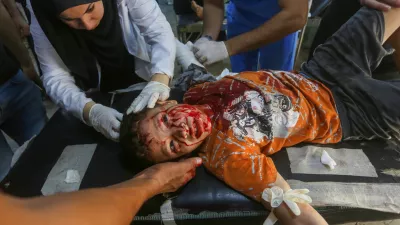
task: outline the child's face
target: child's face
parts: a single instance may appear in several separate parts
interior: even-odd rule
[[[178,104],[174,101],[169,101],[161,106],[148,111],[145,119],[139,121],[139,125],[138,134],[140,139],[145,145],[147,147],[146,158],[151,161],[156,163],[171,160],[187,154],[191,152],[197,148],[211,132],[211,122],[209,117],[203,112],[194,106],[182,104]]]

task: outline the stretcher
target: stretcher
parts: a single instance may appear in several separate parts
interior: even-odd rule
[[[287,179],[293,188],[309,188],[314,206],[330,224],[360,221],[389,220],[400,218],[400,148],[393,140],[387,141],[352,141],[330,146],[304,144],[283,150],[272,156],[278,171]],[[112,185],[131,178],[140,170],[122,154],[118,144],[108,140],[94,130],[63,110],[59,110],[50,120],[42,131],[32,142],[16,163],[9,174],[1,184],[1,189],[10,194],[22,197],[28,197],[53,194],[62,191],[67,191]],[[195,178],[184,187],[177,192],[166,195],[159,195],[146,202],[134,219],[133,224],[160,224],[161,220],[165,225],[186,224],[250,224],[262,224],[269,213],[258,203],[244,196],[232,189],[200,167]],[[113,100],[112,106],[123,113],[139,92],[132,92],[112,96],[108,94],[97,94],[91,98],[107,106]],[[318,163],[320,150],[326,150],[337,163],[336,169],[331,170]],[[71,183],[66,177],[69,170],[78,173],[78,180]],[[181,102],[183,93],[172,89],[171,98]]]

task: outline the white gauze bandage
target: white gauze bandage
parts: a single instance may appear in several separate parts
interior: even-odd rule
[[[273,209],[279,207],[284,201],[290,209],[294,215],[299,216],[301,213],[300,209],[296,203],[306,203],[308,204],[312,202],[312,198],[306,194],[310,191],[307,189],[296,189],[294,190],[290,189],[284,193],[282,188],[277,186],[273,186],[275,187],[263,189],[262,198],[263,199],[271,204],[272,210],[266,221],[265,220],[264,225],[271,225],[275,223],[277,219],[274,214]]]

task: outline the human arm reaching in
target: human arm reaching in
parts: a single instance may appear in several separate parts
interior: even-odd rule
[[[392,8],[394,7],[395,8],[400,7],[400,0],[360,0],[360,3],[365,6],[375,9],[383,11],[388,11]]]
[[[74,77],[71,74],[69,70],[51,44],[38,22],[31,4],[30,0],[27,0],[27,7],[31,15],[31,32],[35,45],[35,51],[38,58],[43,75],[42,78],[45,89],[50,98],[57,104],[87,124],[94,127],[95,130],[102,133],[106,137],[115,141],[119,140],[119,132],[120,122],[122,118],[122,114],[111,108],[97,104],[90,98],[86,97],[86,94],[76,85]]]
[[[151,80],[141,93],[132,103],[128,109],[127,114],[139,112],[145,108],[153,108],[158,100],[164,101],[168,99],[170,91],[169,84],[172,79],[174,71],[174,65],[176,52],[175,39],[172,29],[158,5],[156,1],[140,0],[127,0],[126,2],[131,22],[137,26],[146,42],[150,47],[150,53],[151,67],[150,71],[151,75]]]
[[[19,20],[21,24],[24,24],[29,27],[24,21],[16,7],[14,0],[0,0],[0,40],[11,52],[16,58],[20,64],[23,71],[30,79],[34,80],[38,78],[38,75],[35,69],[32,61],[30,57],[27,49],[23,44],[21,35],[18,33],[17,24],[15,24],[15,20]],[[10,15],[13,14],[14,16]]]
[[[15,0],[2,0],[15,24],[20,32],[21,36],[22,37],[29,36],[30,34],[30,29],[28,24],[24,18],[23,18],[16,5],[16,4]]]
[[[4,224],[14,225],[27,224],[48,224],[67,225],[71,224],[120,225],[126,225],[130,224],[133,218],[145,201],[158,194],[175,191],[194,177],[196,168],[201,164],[201,159],[197,158],[191,158],[180,162],[159,164],[145,170],[130,180],[110,187],[89,189],[76,192],[59,194],[52,196],[31,198],[29,199],[17,198],[2,194],[0,194],[0,216]]]
[[[260,26],[248,32],[242,34],[223,42],[214,42],[220,30],[221,5],[217,4],[224,1],[212,0],[208,0],[204,2],[204,34],[211,36],[214,40],[209,40],[205,37],[198,40],[194,45],[193,49],[199,61],[205,65],[208,65],[219,61],[230,56],[260,48],[262,46],[275,42],[296,31],[302,29],[306,23],[308,12],[308,0],[279,0],[279,4],[281,8],[280,12]],[[211,17],[207,11],[207,9],[211,9],[217,13]]]

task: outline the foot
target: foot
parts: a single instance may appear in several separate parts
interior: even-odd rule
[[[199,6],[196,2],[197,1],[192,0],[191,3],[191,7],[192,9],[195,13],[199,19],[203,20],[203,7]]]
[[[180,65],[182,65],[184,71],[188,69],[188,68],[191,64],[195,64],[201,67],[205,67],[199,62],[198,62],[194,54],[191,50],[191,48],[189,44],[185,45],[178,40],[176,38],[176,59]]]

